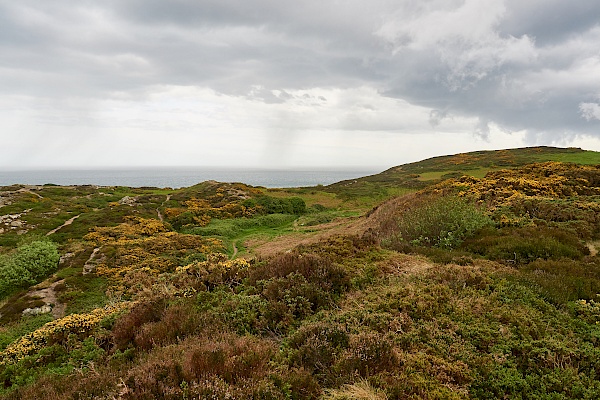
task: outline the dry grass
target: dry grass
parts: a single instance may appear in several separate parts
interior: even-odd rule
[[[329,389],[322,398],[324,400],[387,400],[388,396],[381,390],[370,385],[368,381],[364,380],[359,380],[361,381],[351,384],[344,385],[339,389]]]

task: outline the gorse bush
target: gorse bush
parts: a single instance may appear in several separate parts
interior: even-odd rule
[[[392,240],[392,244],[408,244],[420,246],[433,246],[448,249],[457,247],[464,239],[473,235],[478,230],[493,223],[491,219],[485,215],[474,205],[465,200],[450,196],[444,196],[435,198],[423,198],[402,212],[398,219],[397,234]]]

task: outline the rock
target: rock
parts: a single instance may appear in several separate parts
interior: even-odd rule
[[[15,220],[10,223],[10,226],[15,228],[19,228],[23,226],[23,222],[16,220]]]
[[[137,198],[129,196],[126,196],[124,197],[118,201],[118,204],[123,205],[127,205],[132,206],[136,203],[137,199]]]
[[[61,256],[59,260],[59,265],[65,265],[63,264],[75,255],[75,254],[76,253],[68,252]]]
[[[32,308],[26,308],[26,309],[22,311],[22,315],[36,315],[49,313],[53,310],[51,305],[44,305],[44,306]]]
[[[96,255],[100,249],[101,248],[95,248],[89,258],[84,265],[82,273],[85,275],[90,273],[94,273],[96,271],[97,263],[100,262],[105,259],[105,258],[104,254],[100,259],[101,260],[95,260]]]

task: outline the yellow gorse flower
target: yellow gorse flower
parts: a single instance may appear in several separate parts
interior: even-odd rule
[[[38,351],[56,339],[61,336],[65,336],[71,333],[78,334],[84,334],[88,333],[100,323],[105,318],[111,315],[119,312],[125,309],[131,305],[130,303],[120,303],[96,309],[89,313],[85,314],[72,314],[50,322],[38,329],[20,338],[8,346],[4,351],[0,352],[0,365],[3,365],[18,362],[26,356]]]

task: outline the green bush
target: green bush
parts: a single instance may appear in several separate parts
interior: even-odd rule
[[[250,207],[260,206],[264,213],[269,214],[292,214],[297,215],[306,213],[306,205],[303,199],[298,197],[295,197],[283,199],[276,198],[264,195],[244,201],[243,206]]]
[[[397,235],[391,240],[392,246],[396,245],[401,246],[407,243],[418,246],[433,246],[446,249],[455,248],[465,239],[471,236],[480,229],[493,223],[491,219],[485,215],[474,205],[465,200],[450,196],[443,196],[435,198],[425,198],[403,211],[398,220]]]
[[[29,243],[18,247],[15,253],[9,256],[5,256],[0,259],[0,296],[5,296],[16,289],[37,283],[42,280],[57,269],[60,257],[55,244],[49,241],[41,240]]]

